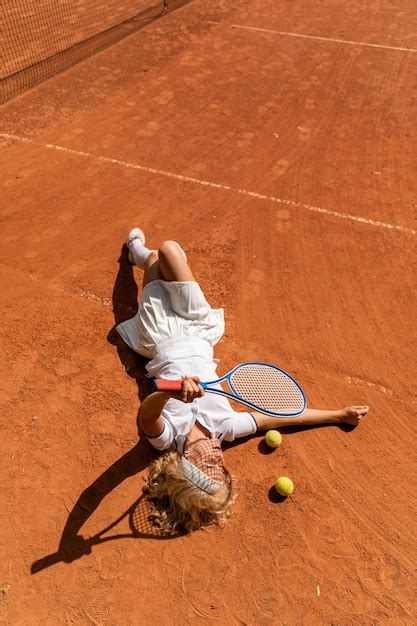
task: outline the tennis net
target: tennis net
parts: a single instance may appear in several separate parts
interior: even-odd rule
[[[2,56],[0,102],[4,102],[90,56],[138,30],[153,20],[185,4],[190,0],[59,0],[4,0],[0,4],[0,21],[2,25]]]

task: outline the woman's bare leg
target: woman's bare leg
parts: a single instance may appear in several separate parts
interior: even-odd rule
[[[143,287],[154,280],[162,279],[168,281],[195,281],[194,277],[181,248],[175,241],[168,240],[163,242],[158,250],[152,250],[145,263],[144,268]]]
[[[160,269],[158,255],[158,250],[152,250],[150,254],[146,260],[144,266],[144,271],[143,282],[142,287],[155,280],[161,279],[163,278],[162,273]]]
[[[160,270],[165,281],[195,281],[194,277],[182,249],[177,242],[168,240],[163,242],[159,248],[158,253]]]

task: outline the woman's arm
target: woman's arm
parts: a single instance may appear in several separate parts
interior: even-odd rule
[[[157,391],[149,395],[142,403],[140,407],[138,417],[139,423],[145,435],[151,438],[156,437],[162,434],[164,428],[164,424],[161,417],[161,413],[167,401],[172,397],[185,403],[190,403],[196,398],[203,396],[205,392],[199,384],[199,377],[184,377],[182,389],[180,392],[175,392]]]
[[[301,416],[293,417],[272,417],[256,411],[250,411],[257,424],[258,430],[267,430],[281,427],[305,425],[318,425],[344,423],[350,424],[356,426],[367,414],[369,410],[369,406],[350,406],[339,410],[315,409],[308,408]]]
[[[162,434],[164,428],[164,424],[161,417],[161,413],[167,401],[173,395],[168,392],[157,391],[149,395],[142,403],[140,407],[138,417],[139,423],[145,435],[151,438],[156,437]]]

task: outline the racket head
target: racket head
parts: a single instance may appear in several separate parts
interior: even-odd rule
[[[171,539],[184,535],[186,532],[180,529],[173,533],[165,533],[155,522],[153,518],[154,514],[154,508],[151,501],[146,494],[142,494],[136,503],[131,508],[129,514],[129,525],[134,537],[164,540]]]
[[[261,362],[248,362],[240,364],[228,373],[225,378],[234,396],[248,406],[263,413],[274,416],[296,416],[301,414],[306,410],[307,402],[303,389],[291,375],[276,366]]]

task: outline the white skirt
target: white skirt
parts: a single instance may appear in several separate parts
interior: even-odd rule
[[[172,281],[156,280],[147,284],[143,290],[137,314],[132,318],[116,326],[116,330],[129,347],[140,354],[149,358],[153,358],[155,353],[155,347],[161,342],[171,338],[190,337],[198,337],[205,340],[213,346],[217,343],[224,333],[224,312],[222,308],[212,309],[208,303],[198,283],[191,281]]]

